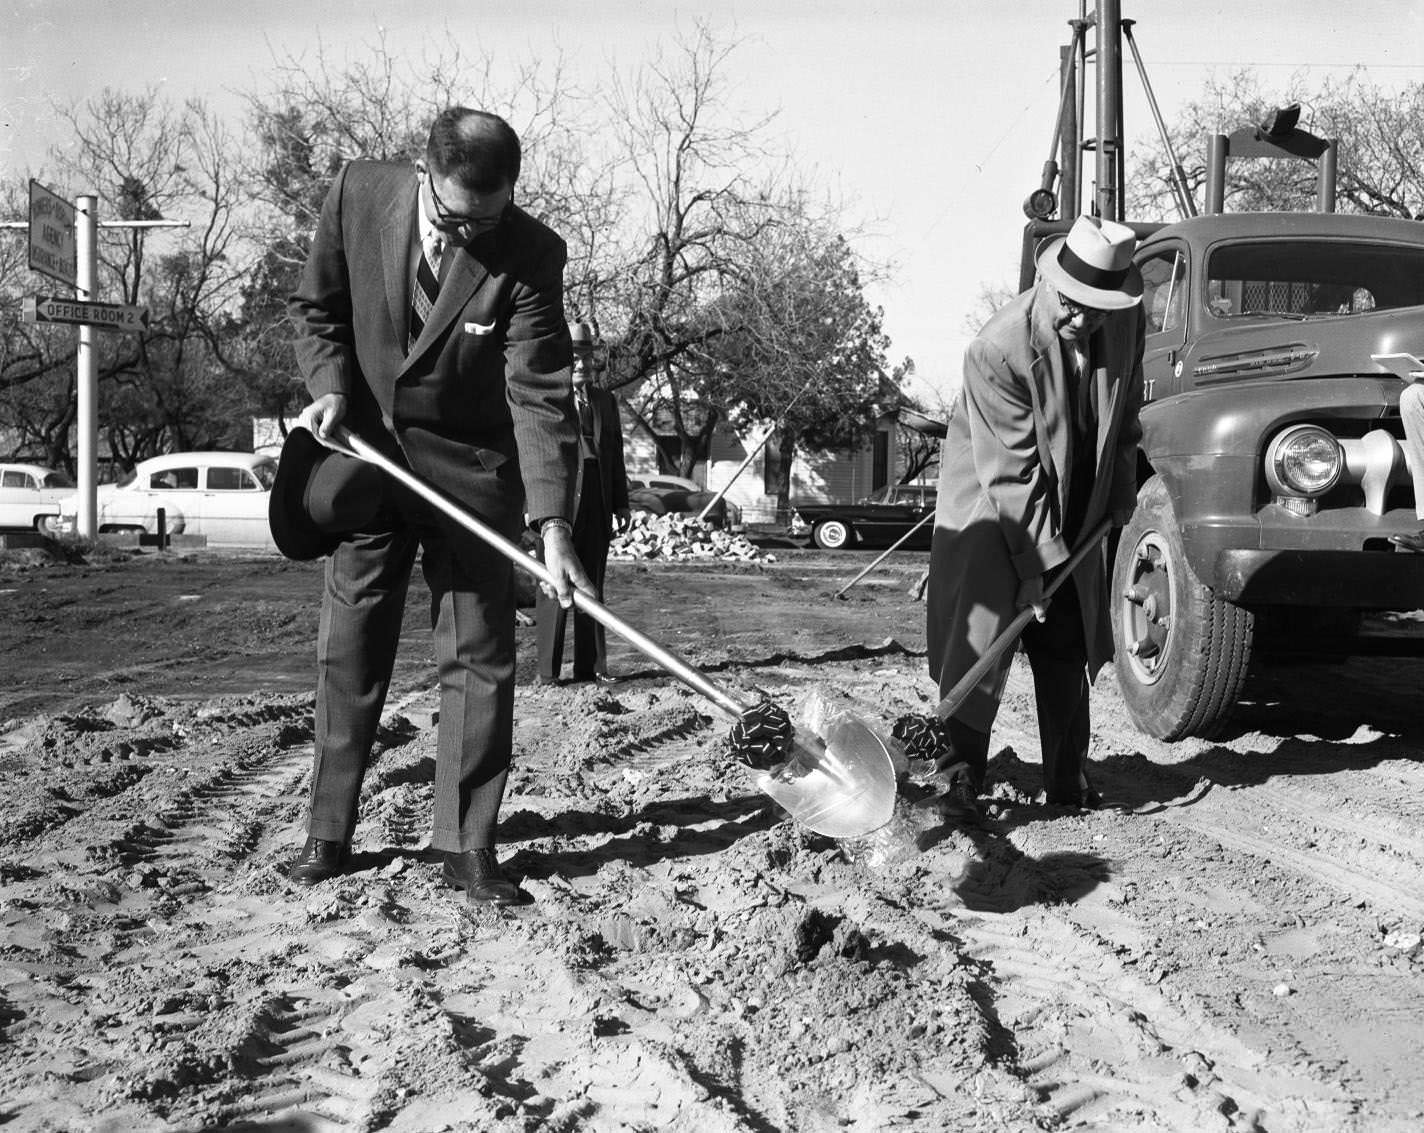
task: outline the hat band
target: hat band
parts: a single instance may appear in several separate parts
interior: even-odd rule
[[[1129,268],[1111,271],[1097,268],[1080,258],[1065,242],[1060,251],[1058,259],[1059,264],[1071,277],[1087,286],[1100,290],[1113,291],[1119,290],[1128,277]]]

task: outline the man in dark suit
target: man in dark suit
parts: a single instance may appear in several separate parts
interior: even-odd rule
[[[580,322],[572,326],[573,365],[572,380],[580,433],[581,473],[573,526],[573,546],[601,601],[615,515],[626,518],[628,511],[628,487],[619,414],[615,396],[592,383],[592,372],[597,368],[596,347],[590,325]],[[568,610],[542,591],[537,600],[538,677],[542,683],[557,683],[560,674]],[[573,680],[609,683],[614,679],[608,672],[604,626],[576,609],[573,614]]]
[[[522,156],[515,131],[495,115],[456,106],[435,118],[423,158],[415,163],[355,161],[340,170],[327,196],[303,275],[288,307],[297,330],[296,355],[313,401],[301,422],[320,438],[342,423],[510,537],[517,537],[527,515],[542,528],[545,560],[567,605],[573,587],[592,592],[572,545],[570,520],[579,446],[569,391],[571,349],[561,296],[566,243],[512,202]],[[510,562],[393,483],[377,518],[330,549],[319,631],[314,766],[307,840],[288,876],[309,885],[339,873],[347,864],[362,778],[390,680],[416,548],[432,595],[432,619],[441,691],[431,847],[444,853],[443,877],[473,902],[517,903],[528,897],[503,875],[494,852],[495,825],[512,752],[515,600]]]
[[[1125,524],[1134,509],[1144,327],[1141,277],[1133,263],[1134,233],[1125,225],[1083,217],[1038,256],[1038,282],[995,314],[966,352],[963,382],[943,445],[927,604],[927,644],[930,672],[945,697],[1021,609],[1033,606],[1039,615],[1022,636],[1033,674],[1047,802],[1089,808],[1102,802],[1086,776],[1089,735],[1088,679],[1113,655],[1104,554],[1089,554],[1045,609],[1044,581],[1105,518]],[[933,755],[950,782],[950,805],[972,816],[987,764],[990,734],[1012,657],[1010,649],[947,719],[897,723],[897,736]]]

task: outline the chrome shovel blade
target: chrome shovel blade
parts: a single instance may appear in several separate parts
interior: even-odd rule
[[[812,830],[832,838],[860,837],[886,824],[893,814],[897,783],[891,758],[882,740],[858,719],[842,717],[828,726],[824,751],[797,740],[790,758],[778,767],[755,776],[755,785],[782,806],[794,820]]]

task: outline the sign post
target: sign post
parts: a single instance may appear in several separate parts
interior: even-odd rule
[[[97,536],[97,380],[98,369],[93,326],[81,323],[78,333],[77,368],[77,465],[78,481],[77,534],[91,540]],[[97,195],[80,195],[76,202],[78,216],[75,227],[77,258],[76,298],[80,300],[96,299],[97,275]]]
[[[98,199],[94,194],[80,195],[73,205],[31,178],[29,218],[24,221],[0,221],[0,229],[27,229],[29,248],[28,267],[75,289],[75,301],[39,295],[24,299],[24,319],[29,322],[78,323],[77,380],[77,534],[91,539],[97,535],[97,354],[94,337],[95,329],[135,333],[147,328],[147,308],[97,302],[97,239],[99,227],[132,229],[189,227],[189,221],[154,220],[132,221],[97,221]]]

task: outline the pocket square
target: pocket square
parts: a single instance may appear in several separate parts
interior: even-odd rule
[[[490,334],[494,329],[496,323],[483,324],[476,322],[465,322],[464,327],[465,333],[481,336]]]

